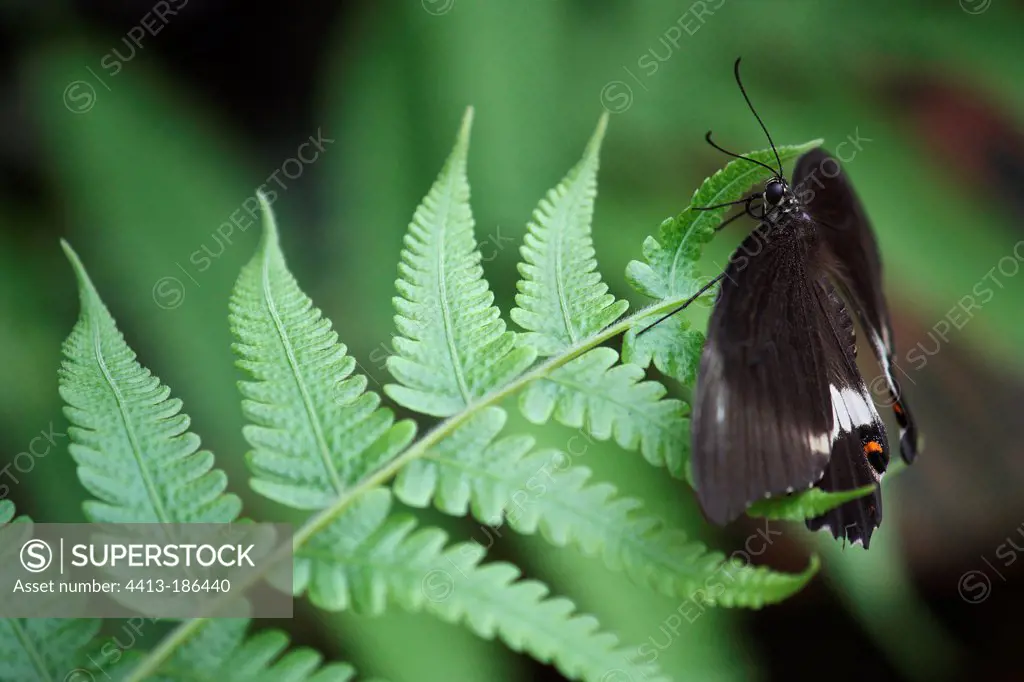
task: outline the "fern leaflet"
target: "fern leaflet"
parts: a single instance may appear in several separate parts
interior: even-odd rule
[[[400,335],[394,339],[397,354],[388,358],[388,369],[399,383],[384,387],[389,396],[405,407],[434,416],[450,416],[521,373],[531,364],[536,354],[528,347],[516,347],[515,334],[507,330],[483,275],[480,252],[474,239],[466,166],[472,110],[466,113],[454,148],[441,173],[415,213],[404,242],[397,285],[399,294],[394,300],[397,313],[395,320]]]
[[[518,265],[522,278],[518,283],[517,306],[510,313],[512,320],[529,332],[521,336],[521,343],[537,348],[539,356],[553,355],[614,322],[628,307],[627,301],[616,301],[598,272],[591,235],[591,223],[597,187],[598,154],[609,117],[604,113],[580,161],[539,204],[530,223],[521,250],[524,261]]]
[[[796,575],[775,573],[768,569],[725,563],[721,554],[708,552],[702,544],[689,541],[683,532],[665,527],[659,519],[641,514],[641,501],[617,496],[615,487],[605,483],[589,484],[590,472],[586,467],[570,467],[571,458],[555,449],[530,453],[533,438],[518,436],[496,439],[505,422],[505,412],[491,407],[423,457],[401,471],[393,491],[401,500],[413,506],[424,506],[431,500],[444,512],[461,517],[469,507],[480,522],[496,527],[506,520],[511,528],[522,534],[540,533],[555,546],[575,545],[587,556],[600,556],[609,569],[626,572],[635,582],[647,585],[670,597],[688,598],[701,591],[715,578],[727,574],[731,582],[723,584],[718,594],[706,596],[708,600],[721,605],[755,607],[779,601],[798,591],[815,573],[813,568]]]
[[[536,424],[544,423],[553,417],[559,422],[571,427],[584,429],[586,433],[600,440],[613,439],[626,450],[639,450],[648,461],[657,466],[666,466],[674,476],[682,477],[689,445],[689,433],[686,406],[678,400],[664,398],[666,390],[658,381],[644,381],[644,371],[636,365],[616,363],[619,355],[613,349],[602,347],[591,350],[530,384],[520,397],[520,408],[525,417]]]
[[[303,293],[287,268],[272,211],[261,194],[264,229],[258,251],[239,277],[232,296],[230,322],[237,341],[233,347],[240,358],[238,364],[256,380],[240,382],[244,414],[252,423],[244,427],[243,433],[254,450],[248,454],[253,489],[273,500],[301,509],[321,509],[329,505],[338,494],[402,450],[413,439],[415,424],[407,420],[395,424],[391,410],[379,408],[380,396],[366,390],[366,376],[354,374],[355,360],[347,354],[330,323]]]
[[[354,679],[354,669],[347,664],[331,663],[324,665],[322,654],[305,647],[289,649],[289,637],[279,630],[264,630],[246,638],[249,621],[245,619],[218,619],[205,622],[202,628],[176,651],[157,671],[146,678],[155,682],[348,682]]]
[[[622,354],[623,362],[633,364],[643,368],[649,367],[652,362],[661,373],[674,379],[684,386],[692,387],[695,382],[705,336],[701,331],[691,328],[690,322],[680,314],[665,319],[654,326],[649,326],[657,320],[658,316],[643,317],[638,324],[625,333]]]
[[[531,437],[520,435],[494,440],[508,419],[505,411],[496,407],[488,407],[475,414],[460,428],[400,471],[394,486],[395,494],[409,506],[423,507],[433,501],[440,510],[456,516],[464,516],[472,508],[473,516],[485,523],[496,524],[501,522],[509,498],[520,484],[522,462],[535,443]]]
[[[67,243],[61,242],[78,278],[81,302],[81,316],[63,346],[65,359],[59,374],[59,388],[71,426],[69,451],[77,463],[80,482],[98,499],[85,502],[85,512],[91,521],[116,523],[231,522],[238,516],[242,505],[238,497],[224,492],[228,480],[223,472],[213,468],[214,454],[199,449],[199,437],[187,430],[190,422],[179,399],[170,398],[170,390],[137,362],[91,282],[79,258]]]
[[[437,528],[416,530],[412,517],[389,516],[392,495],[382,488],[361,496],[339,519],[296,553],[295,592],[308,591],[311,602],[330,611],[351,608],[360,613],[379,614],[392,602],[410,611],[426,611],[450,623],[464,622],[476,634],[489,640],[497,636],[513,650],[527,652],[540,662],[551,662],[568,678],[600,682],[613,670],[622,670],[630,679],[663,680],[652,666],[632,661],[635,650],[622,648],[614,636],[599,631],[596,619],[577,613],[571,600],[549,597],[547,586],[532,580],[521,580],[518,568],[503,562],[480,564],[484,548],[472,542],[445,547],[446,535]]]
[[[799,492],[758,501],[747,509],[748,516],[762,517],[767,519],[801,521],[821,515],[847,502],[875,492],[875,485],[870,485],[848,491],[828,492],[818,488],[812,488]]]

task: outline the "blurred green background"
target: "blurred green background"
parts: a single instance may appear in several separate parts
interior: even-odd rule
[[[77,291],[57,239],[73,243],[139,358],[172,388],[253,516],[286,520],[286,512],[248,492],[238,393],[226,317],[230,286],[257,243],[257,229],[216,231],[276,171],[276,209],[285,251],[300,283],[330,318],[375,388],[386,382],[396,264],[407,222],[444,161],[465,106],[477,108],[469,163],[474,213],[488,277],[504,311],[512,307],[519,243],[534,205],[576,160],[604,108],[613,113],[603,152],[593,236],[604,277],[616,295],[644,304],[626,285],[622,270],[661,221],[685,207],[698,183],[727,160],[702,142],[711,127],[719,143],[737,152],[766,146],[732,79],[732,62],[742,55],[746,86],[777,142],[862,140],[847,168],[874,222],[882,250],[904,382],[927,442],[918,464],[886,487],[886,520],[868,554],[784,525],[784,534],[761,559],[781,570],[800,570],[811,551],[823,551],[827,569],[804,592],[783,605],[756,612],[716,610],[674,630],[666,624],[680,604],[646,591],[574,552],[504,533],[490,550],[572,597],[679,680],[779,680],[826,674],[832,679],[1021,679],[1017,657],[1024,583],[1016,546],[1024,547],[1024,469],[1019,426],[1024,398],[1024,275],[1016,276],[1024,254],[1024,51],[1021,46],[1024,4],[1008,0],[839,3],[736,0],[613,2],[574,0],[431,0],[280,3],[13,0],[0,7],[0,471],[44,431],[57,443],[10,487],[18,509],[42,521],[81,521],[84,494],[67,453],[56,375],[62,342],[78,315]],[[402,681],[560,679],[553,670],[427,617],[397,614],[377,619],[325,615],[301,604],[293,621],[274,623],[330,656],[348,659],[364,672]],[[584,463],[626,493],[644,497],[653,511],[726,552],[739,548],[758,525],[740,522],[724,530],[706,528],[688,488],[611,444],[590,444]],[[712,275],[751,225],[740,221],[717,238],[703,261]],[[458,538],[491,543],[483,528],[426,514]],[[309,136],[325,138],[314,162],[289,162]],[[550,425],[537,438],[561,446],[572,432]],[[866,378],[878,371],[863,357]]]

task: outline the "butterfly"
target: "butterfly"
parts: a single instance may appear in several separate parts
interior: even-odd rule
[[[800,156],[788,183],[773,141],[742,86],[738,58],[733,69],[742,93],[769,140],[779,168],[721,149],[707,134],[707,142],[724,153],[758,164],[773,172],[761,191],[733,204],[744,204],[744,213],[760,221],[757,228],[740,244],[724,271],[697,294],[720,282],[698,369],[691,422],[693,479],[701,507],[708,520],[722,526],[743,514],[751,503],[817,486],[826,491],[844,491],[874,485],[876,490],[806,522],[811,530],[827,529],[837,538],[867,547],[882,518],[881,481],[890,461],[890,447],[885,428],[856,362],[857,344],[855,318],[880,364],[885,387],[900,430],[900,453],[905,462],[912,463],[919,452],[917,428],[896,375],[893,336],[882,286],[882,268],[877,244],[866,213],[837,159],[819,147]]]

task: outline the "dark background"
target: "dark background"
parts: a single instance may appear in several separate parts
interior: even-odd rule
[[[615,293],[642,306],[621,273],[662,219],[684,208],[699,181],[726,161],[701,140],[709,127],[722,145],[740,151],[765,145],[730,76],[734,58],[743,55],[746,86],[778,143],[823,138],[831,149],[850,135],[867,140],[847,167],[878,230],[906,390],[928,441],[919,463],[886,486],[886,521],[868,553],[789,526],[760,559],[781,570],[800,570],[813,550],[822,553],[828,568],[798,597],[762,611],[711,611],[673,632],[665,625],[680,604],[651,593],[572,551],[505,534],[491,550],[573,598],[626,641],[658,648],[658,663],[678,680],[799,679],[1024,680],[1020,647],[1024,580],[1016,546],[1024,549],[1024,468],[1019,437],[1024,395],[1024,276],[1016,276],[1024,250],[1024,112],[1023,5],[1009,0],[937,0],[892,3],[760,2],[742,0],[603,2],[571,0],[251,3],[168,0],[178,13],[159,22],[147,3],[12,1],[0,4],[0,468],[13,460],[39,432],[66,430],[55,385],[61,344],[78,314],[74,281],[57,243],[62,236],[74,244],[140,360],[170,385],[253,515],[281,519],[282,511],[248,493],[226,313],[230,287],[259,237],[253,229],[219,241],[214,230],[309,137],[319,134],[336,141],[279,195],[275,207],[291,268],[375,383],[387,383],[383,360],[390,346],[393,283],[403,231],[446,156],[465,105],[476,106],[470,168],[477,233],[489,258],[484,267],[504,311],[512,305],[519,242],[532,207],[577,159],[604,106],[613,111],[602,159],[594,232],[602,272]],[[396,614],[374,620],[301,609],[285,626],[300,641],[393,681],[558,679],[549,669],[425,616]],[[758,529],[752,521],[717,532],[704,526],[688,489],[611,444],[588,449],[586,465],[666,518],[729,553]],[[83,492],[60,437],[11,490],[19,509],[42,521],[80,521]],[[736,226],[715,241],[703,262],[711,275],[750,225]],[[489,542],[476,525],[427,517],[461,538]],[[538,439],[564,444],[567,431],[552,425]],[[961,304],[971,295],[984,304],[967,314]],[[202,271],[191,257],[201,250],[211,257]],[[914,347],[924,366],[903,360]]]

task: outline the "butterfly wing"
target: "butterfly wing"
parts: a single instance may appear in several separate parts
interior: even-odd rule
[[[871,534],[881,524],[882,512],[880,483],[889,463],[889,448],[885,429],[857,367],[855,359],[856,338],[852,320],[847,313],[846,306],[827,277],[823,276],[820,284],[823,295],[818,299],[840,352],[832,352],[829,357],[835,362],[828,368],[831,422],[831,454],[828,466],[817,486],[826,491],[837,492],[875,485],[874,491],[868,495],[843,504],[821,516],[807,520],[807,526],[812,530],[827,529],[836,537],[869,547]]]
[[[856,438],[867,437],[878,443],[887,459],[888,447],[883,427],[852,359],[853,323],[822,269],[817,226],[805,218],[786,216],[773,227],[763,224],[744,241],[731,259],[711,317],[695,390],[692,426],[694,479],[702,509],[710,521],[723,525],[743,513],[752,501],[807,488],[819,482],[827,489],[847,489],[868,484],[861,469],[847,473],[865,454]],[[876,519],[864,511],[865,526],[847,530],[853,508],[843,518],[825,517],[820,522],[851,537],[868,537],[880,518],[880,505]]]
[[[874,484],[876,489],[870,494],[845,503],[821,516],[807,520],[806,525],[811,530],[829,530],[835,538],[844,538],[853,543],[862,543],[865,549],[869,547],[871,535],[882,521],[882,500],[880,484],[889,457],[881,455],[887,451],[884,437],[884,426],[879,422],[859,426],[839,435],[833,443],[831,459],[824,475],[817,485],[822,489],[831,492],[851,490]]]
[[[797,162],[793,176],[793,189],[809,214],[820,227],[820,232],[832,255],[830,275],[850,301],[882,368],[887,388],[900,429],[900,448],[903,459],[909,464],[917,457],[918,437],[915,423],[895,373],[896,368],[890,320],[882,289],[881,262],[876,241],[865,211],[837,160],[819,147],[803,155]]]

